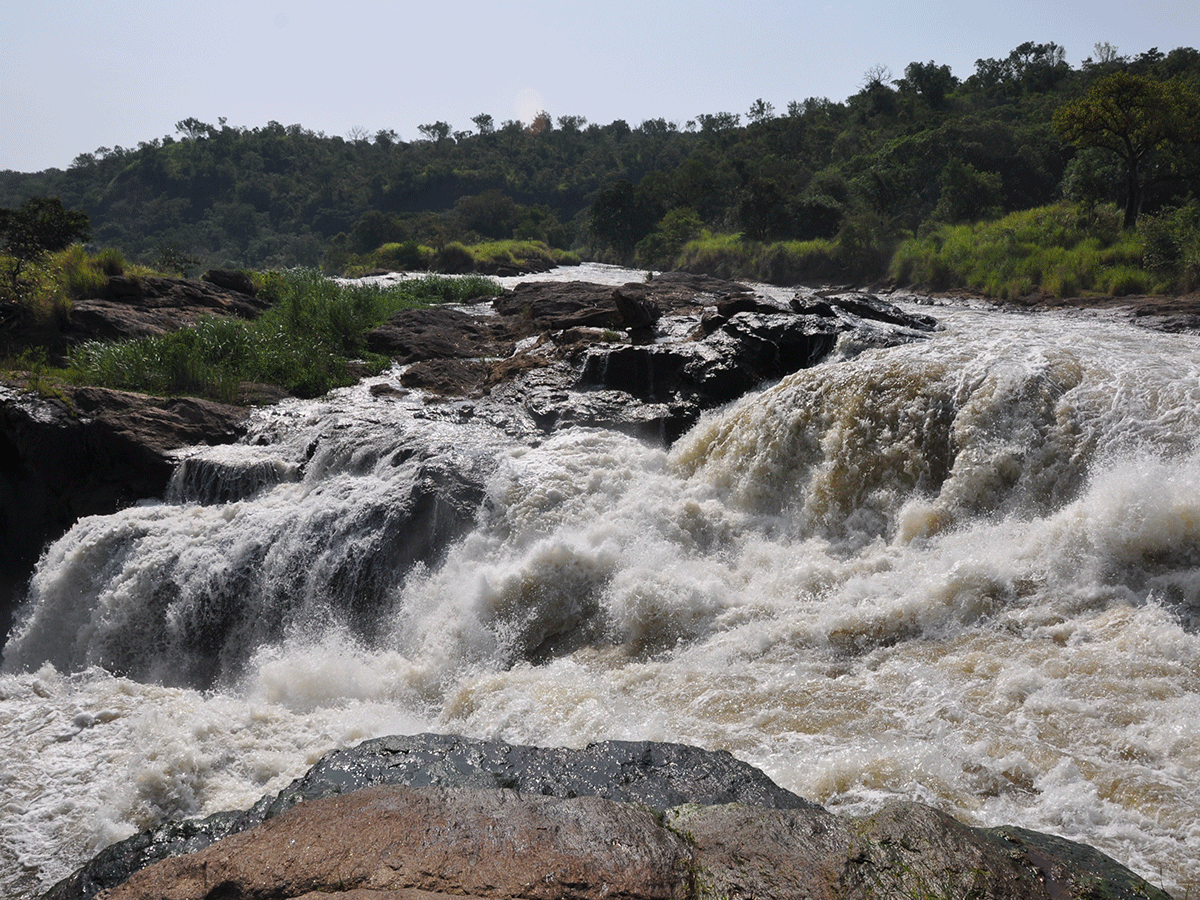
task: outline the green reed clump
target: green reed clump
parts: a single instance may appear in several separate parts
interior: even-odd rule
[[[777,284],[791,284],[812,280],[824,280],[846,276],[846,270],[836,244],[830,240],[786,241],[765,243],[745,240],[739,235],[705,233],[685,243],[669,267],[713,276]]]
[[[571,266],[580,264],[580,256],[569,251],[551,247],[543,241],[534,239],[509,239],[472,244],[450,241],[439,250],[413,241],[384,244],[369,253],[350,257],[345,267],[346,273],[351,276],[361,275],[374,270],[385,270],[405,272],[428,271],[449,274],[473,273],[481,269],[485,271],[498,264],[518,267]]]
[[[233,402],[243,382],[276,384],[295,396],[312,397],[355,381],[347,366],[351,359],[365,359],[367,366],[379,370],[387,360],[364,352],[363,334],[400,309],[460,302],[501,292],[495,281],[475,276],[459,278],[432,276],[389,285],[334,281],[312,270],[296,269],[257,276],[260,295],[272,305],[257,321],[218,317],[204,318],[190,327],[160,336],[134,341],[87,343],[75,349],[69,360],[75,377],[80,381],[159,394],[190,394]]]
[[[506,239],[471,245],[467,248],[477,262],[510,264],[519,266],[526,265],[570,266],[580,264],[579,256],[569,251],[551,247],[543,241],[532,239]]]
[[[1068,203],[1015,212],[998,220],[970,225],[938,225],[918,236],[901,242],[891,260],[890,275],[901,284],[923,284],[937,291],[962,287],[992,297],[1007,298],[1039,293],[1060,298],[1101,294],[1118,296],[1149,291],[1157,283],[1143,264],[1144,242],[1140,231],[1121,231],[1117,208],[1103,206],[1094,208]]]

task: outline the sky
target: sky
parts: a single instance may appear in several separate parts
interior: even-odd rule
[[[0,169],[28,172],[68,167],[77,155],[177,134],[175,124],[188,117],[252,129],[274,121],[336,136],[391,129],[403,140],[420,139],[419,125],[444,120],[456,130],[472,129],[471,117],[487,112],[496,122],[531,119],[539,110],[603,125],[622,118],[632,126],[656,117],[683,124],[703,113],[744,113],[760,97],[782,114],[789,101],[819,96],[842,101],[859,90],[869,69],[885,65],[897,79],[910,61],[935,62],[966,78],[979,58],[1002,58],[1024,41],[1058,43],[1074,67],[1105,41],[1126,55],[1200,45],[1200,5],[1192,0],[962,0],[933,2],[710,0],[665,4],[646,0],[430,0],[426,2],[275,0],[0,0]]]

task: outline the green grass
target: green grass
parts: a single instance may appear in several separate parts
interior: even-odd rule
[[[721,277],[777,284],[792,284],[800,282],[845,277],[845,272],[836,243],[828,240],[790,241],[767,243],[745,240],[737,234],[716,234],[706,231],[697,238],[687,242],[674,262],[674,268]]]
[[[354,359],[364,359],[369,369],[380,370],[388,361],[365,353],[362,335],[398,310],[456,302],[501,292],[494,280],[473,276],[458,278],[430,276],[387,286],[339,283],[305,268],[259,275],[260,296],[272,303],[270,309],[255,321],[216,317],[203,318],[193,326],[160,336],[134,341],[86,343],[73,351],[69,360],[73,377],[81,382],[164,395],[197,395],[229,402],[235,400],[242,382],[276,384],[296,396],[311,397],[354,382],[348,363]]]
[[[147,274],[148,270],[127,265],[120,251],[108,248],[91,255],[82,245],[76,244],[63,250],[47,254],[23,264],[16,288],[12,285],[11,273],[17,261],[0,253],[0,302],[11,302],[19,306],[32,322],[62,324],[67,320],[73,302],[89,296],[98,296],[111,276],[130,273]]]
[[[551,247],[542,241],[509,239],[471,245],[467,247],[477,261],[493,263],[519,264],[533,262],[548,264],[552,266],[563,265],[577,265],[580,261],[579,257],[571,252]]]
[[[1102,295],[1121,296],[1170,288],[1144,268],[1144,244],[1138,231],[1121,232],[1116,208],[1102,207],[1093,210],[1074,204],[1062,203],[1014,213],[997,220],[969,225],[941,225],[920,236],[901,242],[892,259],[890,274],[898,283],[924,285],[936,290],[963,288],[991,297],[1008,298],[1037,294],[1059,297]]]
[[[358,275],[374,270],[447,272],[455,274],[471,272],[497,265],[522,266],[568,266],[580,264],[580,257],[572,252],[551,247],[543,241],[510,239],[468,245],[458,242],[451,242],[438,249],[414,242],[385,244],[368,254],[352,257],[346,269],[346,275]]]

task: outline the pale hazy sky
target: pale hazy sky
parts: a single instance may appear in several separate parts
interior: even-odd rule
[[[344,137],[353,128],[396,130],[404,141],[418,138],[417,125],[444,119],[457,130],[472,128],[470,117],[485,111],[497,121],[527,118],[539,108],[601,124],[624,118],[631,126],[658,116],[681,124],[701,113],[744,112],[759,97],[783,113],[788,102],[814,96],[843,100],[858,90],[869,67],[885,65],[899,78],[908,62],[933,60],[965,79],[979,57],[1004,57],[1022,41],[1057,42],[1075,67],[1103,40],[1127,54],[1200,45],[1200,4],[1192,0],[1028,0],[935,2],[711,0],[667,4],[627,0],[431,0],[427,2],[276,0],[0,0],[0,170],[32,171],[69,165],[79,153],[175,134],[175,122],[188,117],[252,128],[276,121]]]

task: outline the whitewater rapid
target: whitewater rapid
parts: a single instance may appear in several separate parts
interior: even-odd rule
[[[609,431],[574,429],[540,437],[516,418],[470,415],[387,391],[394,373],[318,400],[261,410],[243,445],[191,453],[172,499],[82,521],[46,551],[5,654],[0,695],[0,895],[32,896],[106,844],[170,818],[244,807],[296,777],[328,750],[378,735],[432,730],[521,743],[576,746],[603,739],[656,739],[731,750],[787,788],[839,811],[865,812],[896,796],[928,802],[972,824],[1015,824],[1091,843],[1179,895],[1200,887],[1200,338],[1139,330],[1100,318],[945,307],[933,310],[945,327],[929,340],[881,350],[842,346],[833,358],[708,415],[669,450]],[[397,534],[391,511],[428,473],[473,472],[481,483],[473,528],[443,546],[434,515],[425,534]]]

